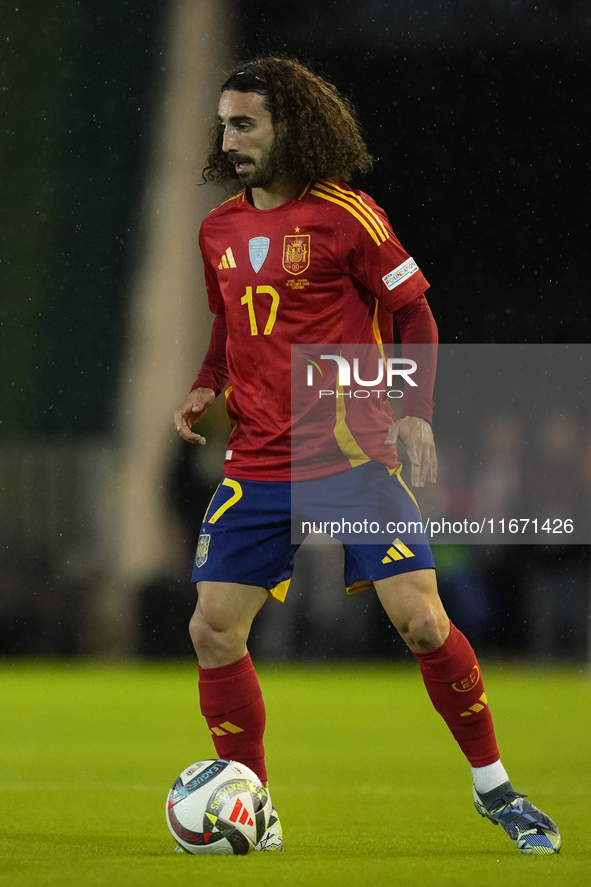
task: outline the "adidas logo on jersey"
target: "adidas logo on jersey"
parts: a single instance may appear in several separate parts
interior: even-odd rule
[[[218,269],[222,269],[235,268],[237,267],[232,251],[231,247],[229,247],[222,256],[219,264],[218,265]]]
[[[404,558],[410,558],[415,556],[414,553],[400,540],[398,539],[393,541],[392,546],[388,549],[387,554],[382,560],[382,563],[386,564],[396,560],[400,560]]]

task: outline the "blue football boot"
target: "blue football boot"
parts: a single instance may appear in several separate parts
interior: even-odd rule
[[[527,800],[525,796],[515,791],[508,781],[488,793],[479,793],[473,788],[476,811],[496,825],[501,824],[510,838],[521,853],[530,855],[539,854],[555,854],[560,851],[561,837],[558,828],[552,820]]]

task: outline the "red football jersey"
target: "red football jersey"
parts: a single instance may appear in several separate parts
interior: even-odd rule
[[[244,190],[211,212],[202,223],[200,238],[209,303],[213,314],[225,315],[227,376],[226,406],[232,425],[224,474],[241,479],[286,481],[337,473],[369,457],[393,467],[397,464],[395,449],[383,446],[371,452],[347,425],[348,404],[338,404],[332,425],[317,428],[305,457],[292,466],[291,437],[291,345],[351,344],[369,345],[393,343],[392,315],[422,294],[429,286],[417,265],[399,243],[383,210],[367,195],[343,184],[324,180],[308,185],[297,197],[271,210],[256,209],[247,199]],[[195,385],[220,389],[225,373],[218,343],[216,374],[206,362]],[[380,425],[385,439],[392,417],[388,403],[375,401],[371,423]]]

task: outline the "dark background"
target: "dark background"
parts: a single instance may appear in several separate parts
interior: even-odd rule
[[[295,55],[329,78],[354,101],[376,163],[374,173],[352,184],[367,191],[387,210],[397,235],[431,282],[429,298],[444,342],[588,342],[591,323],[589,300],[589,218],[591,86],[591,3],[561,0],[435,3],[303,1],[298,3],[245,1],[229,4],[228,25],[236,59],[269,52]],[[163,34],[170,6],[161,0],[118,3],[32,0],[21,7],[1,0],[0,29],[4,37],[1,148],[0,434],[8,440],[20,434],[70,437],[111,433],[126,314],[128,283],[140,246],[140,206],[150,152],[151,124],[165,64]],[[526,630],[519,581],[528,564],[524,548],[504,559],[489,554],[488,576],[497,575],[497,625],[507,613],[519,622],[508,642],[522,639]],[[587,564],[588,551],[574,547],[547,555]],[[172,494],[181,510],[192,484],[177,477]]]

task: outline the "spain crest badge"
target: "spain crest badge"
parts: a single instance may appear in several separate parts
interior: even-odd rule
[[[208,553],[211,536],[208,534],[203,534],[199,536],[196,554],[195,563],[198,568],[202,566],[206,563],[208,557]]]
[[[310,235],[287,235],[284,237],[283,260],[282,264],[285,270],[292,275],[298,275],[306,271],[310,264]]]

